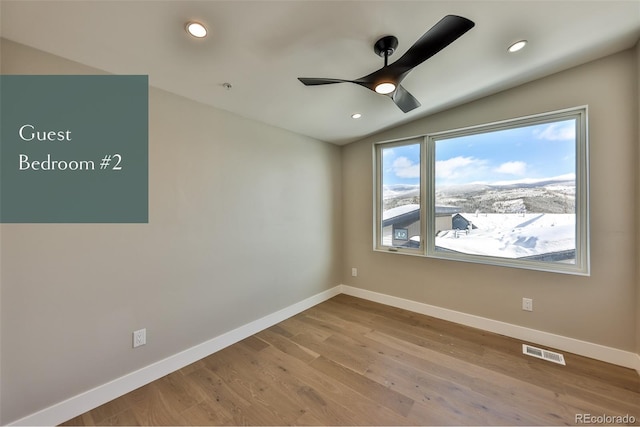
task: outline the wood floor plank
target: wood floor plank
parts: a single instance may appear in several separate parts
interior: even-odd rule
[[[304,312],[304,317],[308,319],[314,319],[320,321],[316,324],[327,330],[340,333],[347,331],[359,334],[363,334],[372,331],[371,327],[367,326],[360,322],[352,320],[352,319],[345,315],[344,309],[337,313],[333,313],[329,310],[330,306],[326,307],[318,307],[316,306]]]
[[[437,405],[441,412],[453,416],[460,412],[472,418],[474,424],[486,425],[509,424],[535,424],[543,420],[541,418],[528,414],[512,402],[507,402],[501,399],[493,399],[480,392],[472,390],[467,384],[452,381],[431,375],[383,356],[376,363],[369,367],[366,376],[380,383],[388,384],[391,388],[425,406]]]
[[[421,390],[431,390],[437,392],[439,388],[445,391],[438,396],[452,394],[449,388],[455,385],[465,388],[465,393],[482,402],[479,406],[481,410],[487,411],[490,405],[487,398],[467,387],[466,384],[473,383],[475,377],[459,375],[456,371],[449,368],[443,369],[435,364],[430,360],[416,357],[393,348],[364,336],[360,336],[357,340],[357,348],[344,337],[335,338],[341,340],[341,345],[347,348],[351,345],[355,351],[362,353],[370,353],[372,361],[364,375],[386,386],[397,390],[418,402],[424,402],[431,401],[433,396],[426,394]],[[508,419],[511,423],[520,422],[526,418],[516,414],[510,414],[509,417],[500,416],[500,419]],[[497,403],[502,411],[508,413],[512,412],[511,408],[503,404]],[[421,356],[425,356],[424,348],[417,351]],[[464,405],[463,401],[453,406],[457,408]],[[439,372],[440,376],[432,375],[432,371]],[[450,363],[450,358],[446,357],[446,364]],[[536,417],[530,416],[528,420],[535,420]],[[471,410],[477,409],[472,405]]]
[[[281,328],[280,329],[284,330],[286,334],[293,336],[301,334],[308,334],[313,335],[319,340],[323,340],[329,337],[333,333],[328,330],[323,330],[315,328],[310,328],[309,325],[302,321],[304,317],[305,313],[303,313],[285,320],[277,325]]]
[[[340,416],[343,420],[334,424],[324,421],[323,425],[355,425],[368,424],[372,425],[381,423],[385,425],[407,424],[398,419],[397,414],[386,408],[382,407],[367,396],[363,396],[334,378],[318,370],[313,369],[307,364],[273,348],[269,357],[275,363],[286,366],[289,374],[298,378],[303,378],[304,383],[315,390],[323,400],[328,401],[340,408]]]
[[[474,392],[498,401],[506,402],[511,406],[520,410],[524,418],[537,419],[539,423],[550,422],[554,425],[556,419],[566,419],[583,412],[585,403],[579,399],[565,400],[560,399],[560,395],[557,391],[531,383],[528,379],[531,374],[524,374],[518,378],[466,361],[456,359],[436,351],[424,348],[417,345],[380,332],[374,331],[367,336],[400,350],[404,353],[395,360],[448,382],[465,385]],[[546,364],[550,363],[535,359],[536,364]],[[433,392],[438,388],[429,387]]]
[[[472,359],[482,355],[484,350],[482,345],[460,339],[454,334],[449,333],[444,329],[436,329],[426,322],[421,325],[417,318],[418,314],[408,312],[404,315],[396,309],[385,309],[372,310],[373,315],[365,313],[365,315],[360,317],[359,321],[374,329],[397,335],[408,341],[416,343],[424,347],[431,348],[450,355],[463,358]],[[363,311],[359,307],[360,301],[354,310],[349,310],[350,314],[357,315]],[[388,312],[389,318],[383,315]],[[342,303],[344,311],[346,304]],[[434,321],[430,323],[439,323]],[[426,318],[429,316],[421,316]]]
[[[339,295],[331,299],[145,386],[68,421],[66,425],[576,425],[576,414],[629,415],[635,418],[634,425],[640,425],[640,378],[635,371],[564,352],[567,365],[563,366],[522,355],[521,341],[345,295]]]
[[[127,399],[119,398],[113,400],[98,407],[93,410],[88,414],[95,423],[98,424],[109,418],[122,412],[130,408],[130,406],[126,400]]]
[[[178,370],[182,375],[189,375],[190,373],[195,371],[205,366],[203,360],[199,360]]]
[[[297,407],[300,414],[298,419],[323,419],[325,424],[336,425],[347,424],[355,421],[356,417],[346,414],[345,408],[330,398],[330,394],[323,392],[322,387],[317,387],[317,382],[309,379],[308,375],[296,375],[296,367],[292,360],[287,360],[290,356],[285,354],[280,357],[270,354],[265,350],[265,357],[257,374],[267,381],[271,381],[273,386],[277,388],[282,394],[287,396]],[[311,414],[305,418],[303,414]]]
[[[228,384],[231,389],[246,400],[251,403],[251,407],[263,409],[276,424],[285,425],[294,424],[296,419],[300,416],[299,409],[290,398],[284,395],[269,382],[262,378],[259,374],[261,368],[259,358],[248,358],[239,344],[227,348],[205,359],[208,368]],[[259,419],[259,423],[264,422]]]
[[[267,350],[261,351],[262,359],[251,358],[244,349],[238,348],[242,355],[237,357],[247,357],[256,368],[253,372],[254,381],[269,383],[271,393],[288,396],[289,402],[294,405],[291,410],[292,413],[301,413],[312,412],[316,417],[320,416],[325,420],[324,425],[351,425],[365,423],[367,419],[374,420],[386,420],[386,425],[406,424],[406,421],[401,419],[384,405],[380,404],[376,399],[365,398],[348,387],[339,386],[341,382],[336,382],[334,377],[326,376],[322,382],[307,369],[302,375],[291,375],[292,362],[270,355]],[[338,390],[339,399],[331,399],[332,393],[326,393],[329,384],[332,391]],[[338,402],[345,402],[348,406]],[[376,418],[371,418],[374,413]]]
[[[301,334],[291,338],[291,340],[300,345],[310,349],[327,358],[360,374],[364,373],[371,361],[367,354],[354,352],[348,348],[342,347],[335,342],[330,337],[321,342],[315,341],[305,334]]]
[[[206,409],[211,408],[216,411],[221,418],[231,420],[233,424],[244,424],[244,417],[242,408],[250,406],[250,401],[246,400],[232,389],[228,383],[204,366],[202,368],[189,374],[184,380],[200,394],[199,404],[204,402],[206,404],[200,409]],[[183,416],[189,420],[187,412],[191,409],[186,410]]]
[[[169,410],[176,413],[180,413],[186,409],[191,407],[198,403],[198,395],[184,380],[182,374],[175,372],[158,380],[154,383],[158,389],[158,393],[164,404]]]
[[[102,420],[101,422],[96,425],[100,426],[102,425],[119,426],[136,426],[141,425],[138,417],[135,411],[131,408],[126,410]]]
[[[63,426],[87,425],[95,425],[97,424],[94,420],[92,415],[90,411],[80,415],[69,420],[64,423],[60,424]]]
[[[319,356],[319,354],[307,348],[302,347],[284,336],[276,332],[276,330],[269,328],[258,333],[256,336],[284,353],[296,358],[304,362],[310,362]]]
[[[188,420],[183,419],[180,414],[175,408],[181,408],[186,407],[180,401],[180,396],[176,395],[172,395],[171,391],[159,380],[144,387],[139,393],[135,403],[130,406],[129,410],[134,412],[139,425],[189,425]]]
[[[361,375],[346,367],[323,356],[322,355],[310,364],[310,366],[336,379],[359,393],[372,399],[381,405],[386,407],[405,417],[409,412],[413,403],[412,399],[387,387],[384,385],[371,380],[365,376]]]
[[[181,414],[184,419],[189,421],[189,425],[236,425],[232,417],[227,416],[225,412],[220,410],[220,406],[218,402],[214,402],[209,399],[204,399],[195,405],[182,412]]]

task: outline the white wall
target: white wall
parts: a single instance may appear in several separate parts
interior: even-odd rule
[[[344,248],[343,283],[351,286],[529,328],[627,351],[636,352],[636,338],[638,234],[638,131],[637,54],[635,48],[410,123],[346,146],[343,150],[343,199],[345,244]],[[372,143],[485,123],[571,107],[589,105],[591,225],[591,277],[586,277],[433,259],[372,251]],[[521,311],[521,297],[534,298],[534,312]],[[351,267],[358,267],[358,278],[350,277]]]
[[[169,356],[339,284],[341,260],[341,160],[339,147],[271,127],[150,87],[149,170],[149,224],[2,224],[1,233],[1,424],[8,423]],[[2,74],[92,74],[98,71],[3,39],[1,47]],[[131,332],[147,327],[147,346],[131,349]]]
[[[637,123],[638,127],[637,131],[638,151],[637,164],[640,165],[640,40],[636,45],[635,49],[636,59],[636,92],[638,104],[637,107]],[[637,303],[636,308],[636,352],[640,359],[640,261],[637,264],[636,289],[636,299]],[[636,215],[637,219],[640,215],[640,168],[636,168],[636,177],[635,181],[636,185],[637,208]],[[636,246],[638,251],[640,252],[640,227],[638,227],[638,238]]]

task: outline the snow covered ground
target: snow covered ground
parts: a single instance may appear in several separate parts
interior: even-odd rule
[[[400,206],[394,208],[383,211],[382,216],[383,221],[386,220],[397,217],[404,214],[418,210],[421,206],[417,204],[407,204]]]
[[[435,243],[436,247],[447,249],[468,254],[491,256],[507,258],[518,258],[565,251],[575,250],[575,214],[542,214],[538,213],[524,214],[467,214],[462,215],[476,227],[468,232],[463,231],[447,230],[442,231],[436,236]]]

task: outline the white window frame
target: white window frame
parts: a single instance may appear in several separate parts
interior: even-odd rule
[[[566,109],[451,130],[447,130],[398,140],[377,142],[373,145],[374,177],[374,250],[378,251],[423,256],[433,258],[559,273],[590,276],[589,194],[588,122],[588,106],[581,106]],[[435,250],[435,151],[437,142],[441,140],[501,130],[560,121],[568,119],[576,119],[575,152],[576,192],[575,196],[576,234],[576,254],[575,263],[565,263],[516,259],[440,251]],[[382,149],[393,146],[414,144],[418,142],[422,143],[420,161],[420,206],[421,242],[420,248],[399,248],[382,245]]]
[[[374,173],[374,221],[373,225],[374,245],[374,250],[413,255],[424,256],[425,252],[425,214],[424,203],[426,178],[426,168],[424,162],[425,156],[426,140],[425,136],[419,136],[377,143],[373,145]],[[419,218],[420,224],[420,246],[416,248],[387,246],[383,244],[382,185],[382,174],[377,172],[383,170],[381,149],[420,144],[420,214]]]

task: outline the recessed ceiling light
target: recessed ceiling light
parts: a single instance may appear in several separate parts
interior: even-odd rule
[[[376,93],[384,94],[388,94],[394,91],[396,88],[395,84],[388,82],[378,84],[375,88]]]
[[[350,116],[354,119],[358,119],[362,117],[362,114],[360,113],[355,113]]]
[[[207,31],[206,27],[202,24],[198,22],[192,21],[191,21],[186,24],[186,31],[192,36],[198,38],[203,38],[207,35]]]
[[[526,41],[528,40],[521,40],[514,43],[508,48],[508,52],[513,53],[519,51],[525,47],[528,42]]]

